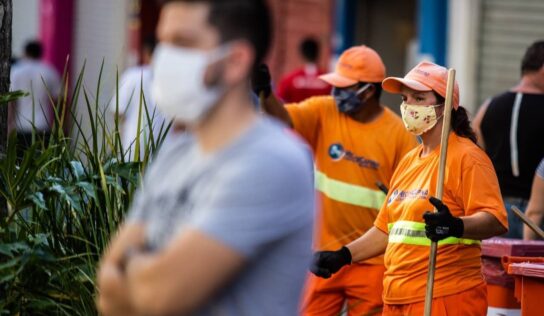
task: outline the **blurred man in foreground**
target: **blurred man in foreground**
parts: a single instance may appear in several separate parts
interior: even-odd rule
[[[270,34],[269,15],[263,0],[180,0],[166,2],[161,13],[158,29],[159,44],[153,62],[154,80],[152,90],[158,107],[166,116],[187,125],[187,133],[161,150],[150,167],[132,206],[126,222],[121,228],[103,257],[98,274],[98,308],[104,315],[295,315],[307,268],[311,260],[311,235],[314,203],[311,159],[303,145],[287,133],[284,126],[257,114],[248,95],[251,69],[262,60],[269,46]]]

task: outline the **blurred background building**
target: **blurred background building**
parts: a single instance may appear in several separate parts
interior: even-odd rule
[[[533,41],[544,38],[544,1],[540,0],[290,0],[269,0],[274,15],[275,31],[273,49],[268,58],[275,81],[299,65],[298,44],[303,37],[312,36],[318,38],[323,46],[320,65],[328,69],[340,52],[353,45],[365,44],[377,50],[383,58],[389,75],[401,76],[421,59],[428,59],[457,69],[457,77],[461,87],[461,102],[473,113],[485,98],[509,88],[520,78],[519,66],[523,52]],[[85,82],[91,94],[96,88],[101,65],[104,60],[102,83],[105,87],[114,87],[116,70],[120,73],[127,67],[137,64],[140,57],[140,42],[147,36],[154,33],[159,11],[156,0],[15,0],[13,4],[13,54],[20,57],[22,45],[27,39],[39,39],[43,41],[46,59],[62,73],[66,64],[72,76],[78,74],[85,63]],[[384,102],[396,110],[400,101],[397,96],[385,95]],[[105,105],[113,93],[105,90],[99,102]]]

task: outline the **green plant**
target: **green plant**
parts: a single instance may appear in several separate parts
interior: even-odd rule
[[[0,95],[0,105],[3,105],[16,100],[20,98],[28,95],[29,94],[19,90],[17,91],[15,91]]]
[[[151,138],[144,144],[143,157],[139,157],[139,138],[137,140],[135,161],[126,160],[126,151],[121,142],[117,115],[112,129],[106,124],[106,106],[100,106],[101,74],[92,100],[89,92],[82,84],[85,66],[81,70],[74,87],[69,94],[66,82],[63,95],[55,105],[55,118],[51,136],[48,140],[37,139],[20,155],[15,133],[10,136],[6,153],[0,160],[0,193],[8,203],[9,215],[0,220],[0,314],[43,315],[96,315],[95,302],[95,272],[98,260],[125,214],[146,165],[165,137],[170,125],[163,124],[158,136],[152,137],[153,114],[149,112],[140,87],[139,117],[147,124]],[[78,102],[84,104],[90,124],[90,134],[86,135],[80,120],[73,110]],[[74,123],[68,132],[64,124],[66,115],[70,116]],[[118,114],[119,99],[113,101]],[[119,86],[117,78],[115,90]]]

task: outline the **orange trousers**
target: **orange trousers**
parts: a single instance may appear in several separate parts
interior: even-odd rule
[[[346,302],[347,306],[348,315],[352,316],[369,315],[381,315],[382,308],[383,276],[385,269],[383,265],[353,264],[345,267],[328,279],[319,278],[309,273],[304,296],[301,306],[301,315],[310,316],[318,315],[321,316],[338,316]]]
[[[432,308],[432,316],[485,316],[487,313],[488,304],[487,303],[487,289],[485,284],[482,284],[471,289],[455,294],[433,299]],[[398,305],[384,304],[383,316],[419,316],[424,315],[424,301],[415,303]]]

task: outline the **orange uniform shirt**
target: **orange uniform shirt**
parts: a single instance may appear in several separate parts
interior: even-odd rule
[[[436,184],[438,176],[439,154],[439,147],[426,157],[420,158],[422,144],[405,156],[395,172],[387,198],[374,224],[381,230],[389,234],[389,243],[385,253],[384,302],[388,304],[405,304],[424,301],[430,249],[430,240],[425,237],[423,213],[433,208],[427,198],[436,194]],[[503,204],[496,174],[491,162],[485,153],[468,139],[451,133],[449,137],[443,200],[455,217],[468,216],[478,212],[487,212],[496,217],[501,224],[507,227],[507,217]],[[448,238],[438,243],[434,290],[434,298],[454,294],[483,284],[480,259],[481,253],[479,242],[466,239]]]
[[[404,155],[416,145],[415,138],[406,131],[400,118],[387,108],[376,120],[367,124],[363,124],[338,111],[333,98],[329,96],[311,98],[301,103],[286,106],[296,131],[310,144],[315,156],[316,178],[316,188],[320,196],[321,212],[317,222],[316,249],[321,250],[335,250],[364,234],[372,226],[386,195],[380,191],[375,183],[379,181],[388,186],[394,170]],[[373,258],[366,263],[383,264],[383,258]]]

